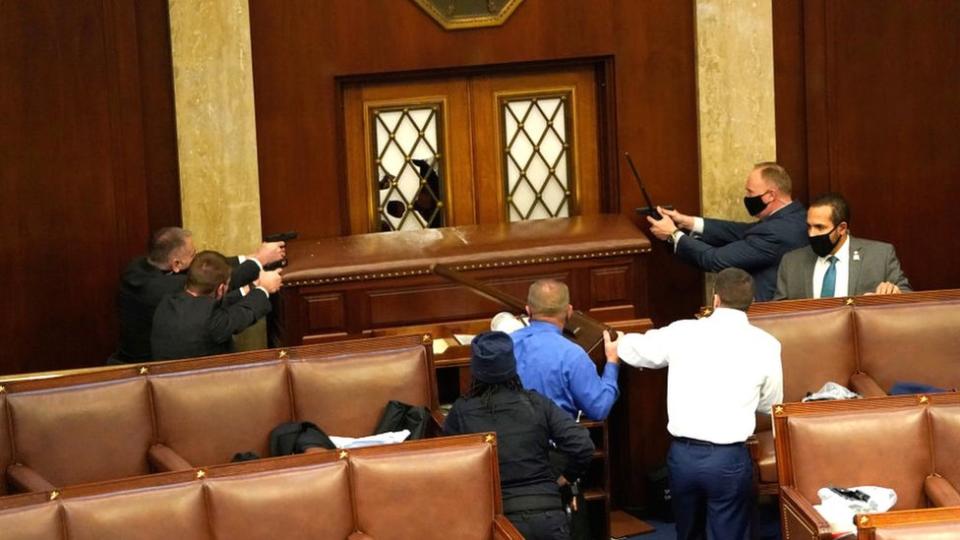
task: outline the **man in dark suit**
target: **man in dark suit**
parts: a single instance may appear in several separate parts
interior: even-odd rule
[[[132,261],[123,273],[117,297],[117,304],[120,328],[120,337],[117,352],[110,358],[109,363],[131,363],[151,360],[150,335],[154,312],[163,297],[183,290],[187,280],[186,272],[197,252],[190,231],[177,227],[165,227],[155,232],[151,239],[148,254]],[[231,283],[231,295],[238,295],[237,289],[256,280],[263,266],[282,259],[286,255],[284,242],[263,243],[256,253],[250,256],[230,258],[234,267]]]
[[[775,300],[851,296],[869,294],[895,294],[912,289],[902,270],[894,248],[891,244],[854,237],[849,232],[849,206],[842,196],[830,193],[819,197],[812,202],[807,213],[807,222],[810,245],[793,251],[785,255],[779,266]]]
[[[648,217],[654,237],[673,243],[675,253],[679,258],[708,272],[716,272],[731,267],[740,268],[750,273],[754,280],[756,301],[772,300],[776,287],[777,268],[784,254],[807,244],[805,213],[803,207],[791,198],[792,182],[786,170],[776,163],[764,162],[754,166],[746,181],[744,203],[749,214],[758,218],[757,222],[745,223],[688,216],[676,211],[658,208],[664,219],[658,220]],[[687,230],[690,234],[684,234],[681,229]]]
[[[152,354],[155,359],[178,359],[227,353],[231,351],[233,335],[249,327],[271,310],[269,295],[276,292],[281,286],[280,270],[261,272],[259,278],[241,298],[227,298],[232,269],[225,256],[213,251],[205,251],[198,254],[189,269],[185,288],[181,291],[165,297],[158,306],[153,318],[151,337]]]

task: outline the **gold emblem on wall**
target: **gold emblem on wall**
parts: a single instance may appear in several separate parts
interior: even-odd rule
[[[502,25],[523,0],[412,0],[447,30],[453,30]]]

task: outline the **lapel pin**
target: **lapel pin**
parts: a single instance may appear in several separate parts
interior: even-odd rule
[[[852,257],[854,261],[860,261],[861,259],[859,251],[854,251],[853,256],[854,257]]]

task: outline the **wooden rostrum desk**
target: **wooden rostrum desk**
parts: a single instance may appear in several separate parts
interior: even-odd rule
[[[646,256],[651,248],[649,240],[627,217],[619,215],[595,215],[504,224],[488,224],[291,241],[287,246],[288,265],[284,271],[284,286],[275,298],[269,326],[271,346],[287,346],[384,335],[418,333],[449,344],[453,334],[474,334],[489,328],[490,318],[505,307],[430,272],[431,264],[440,263],[524,300],[530,283],[541,278],[555,278],[569,284],[572,305],[588,315],[623,331],[642,331],[652,326],[648,317]],[[651,457],[645,456],[642,430],[649,422],[636,420],[644,411],[642,396],[663,396],[662,379],[631,369],[621,369],[621,395],[609,420],[609,431],[602,423],[590,424],[598,449],[591,473],[590,499],[608,511],[610,506],[610,468],[614,469],[615,492],[635,502]],[[440,347],[435,357],[441,402],[451,403],[469,383],[469,346]]]

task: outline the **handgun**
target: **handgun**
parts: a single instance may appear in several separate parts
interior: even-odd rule
[[[288,231],[264,236],[264,242],[288,242],[297,238],[298,236],[298,231]],[[279,261],[274,262],[264,266],[262,270],[270,271],[287,266],[287,259],[284,258]]]

